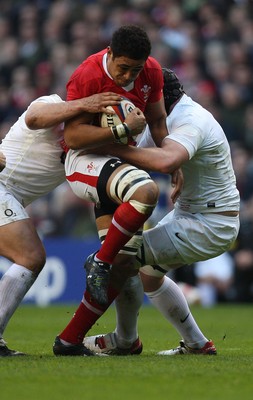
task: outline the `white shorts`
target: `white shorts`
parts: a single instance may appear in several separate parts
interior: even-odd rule
[[[3,226],[10,223],[24,219],[30,218],[26,211],[25,209],[17,199],[6,189],[4,185],[0,184],[0,226]]]
[[[173,210],[168,214],[153,228],[143,232],[143,244],[146,264],[161,266],[164,270],[169,271],[171,266],[180,265],[188,265],[198,261],[202,261],[216,257],[221,254],[230,249],[237,237],[240,225],[238,217],[225,216],[217,214],[202,214],[198,213],[194,214],[179,210]]]
[[[99,176],[101,171],[104,166],[112,157],[110,156],[101,156],[90,154],[84,155],[82,150],[69,150],[66,157],[65,164],[66,178],[72,189],[75,194],[82,199],[97,204],[99,203],[99,199],[97,189],[97,185]]]

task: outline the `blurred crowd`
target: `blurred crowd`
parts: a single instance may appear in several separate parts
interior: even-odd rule
[[[104,48],[109,44],[112,32],[123,24],[137,24],[144,28],[150,37],[152,45],[152,54],[162,65],[175,70],[183,83],[186,93],[213,113],[224,129],[231,146],[233,163],[241,196],[241,228],[237,242],[226,259],[213,260],[214,270],[211,265],[202,272],[201,265],[190,269],[194,274],[188,270],[175,274],[175,278],[199,287],[205,286],[206,299],[201,298],[202,304],[208,306],[218,301],[253,301],[253,206],[253,4],[253,0],[123,0],[1,0],[0,17],[0,140],[19,116],[36,97],[57,92],[64,99],[66,94],[65,86],[72,72],[87,56]],[[96,235],[96,231],[91,206],[73,195],[66,183],[48,196],[34,203],[28,210],[42,236],[74,236],[83,237]],[[169,196],[170,191],[167,177],[157,176],[161,190],[161,199],[153,218],[149,221],[150,226],[171,207]],[[213,292],[207,298],[208,288]]]

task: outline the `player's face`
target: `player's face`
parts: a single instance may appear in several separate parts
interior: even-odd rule
[[[113,79],[116,85],[121,87],[125,87],[134,82],[142,70],[145,64],[145,60],[134,60],[123,56],[114,58],[112,52],[108,49],[107,65],[108,71]]]

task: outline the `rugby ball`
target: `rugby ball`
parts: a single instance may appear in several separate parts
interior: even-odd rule
[[[103,127],[110,127],[116,125],[122,124],[125,120],[126,116],[135,108],[135,105],[129,100],[125,98],[118,105],[108,106],[107,109],[111,109],[115,111],[115,114],[103,113],[100,114],[100,126]],[[134,137],[135,136],[127,138],[121,139],[121,143],[124,144],[129,144],[133,145],[136,144],[136,140],[135,142],[136,136]]]

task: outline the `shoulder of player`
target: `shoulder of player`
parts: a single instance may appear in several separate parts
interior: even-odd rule
[[[159,63],[152,57],[148,57],[148,58],[145,64],[142,72],[143,76],[146,76],[151,82],[152,83],[155,78],[156,84],[160,84],[159,83],[163,85],[163,76],[161,67]]]
[[[92,54],[85,59],[81,65],[90,64],[88,63],[97,62],[99,61],[100,63],[104,55],[107,51],[107,49],[104,49],[96,53]]]
[[[201,107],[198,107],[198,103],[193,102],[189,96],[185,95],[174,105],[169,115],[166,117],[167,125],[171,124],[175,127],[184,127],[188,126],[194,128],[202,125],[201,115],[199,111],[200,111]]]
[[[154,57],[151,56],[150,55],[146,61],[145,66],[151,68],[159,68],[157,69],[161,70],[161,65],[159,63]]]

